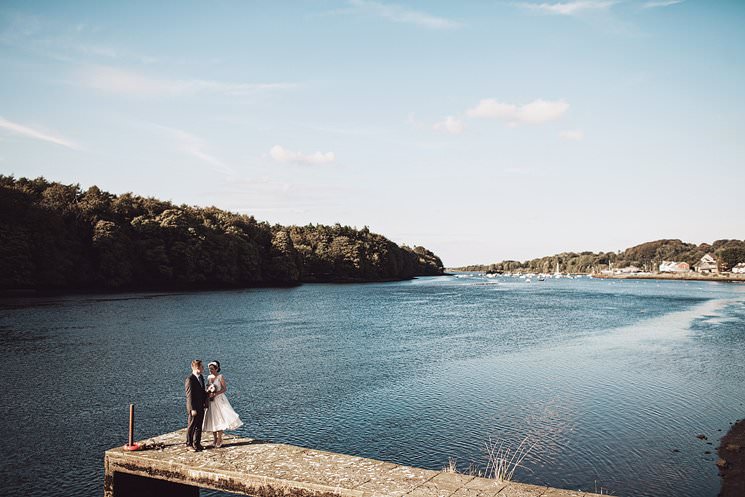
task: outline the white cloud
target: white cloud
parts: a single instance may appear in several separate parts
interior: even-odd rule
[[[434,124],[432,127],[435,131],[446,132],[452,134],[458,134],[462,133],[464,129],[464,125],[462,121],[455,117],[451,116],[447,116],[446,118]]]
[[[493,99],[482,99],[477,106],[467,111],[467,116],[474,118],[500,118],[511,119],[516,113],[518,108],[517,105],[501,103]]]
[[[584,132],[581,130],[566,130],[559,133],[560,137],[566,140],[573,141],[580,141],[584,139]]]
[[[193,157],[211,166],[216,170],[227,175],[232,175],[236,172],[230,166],[210,153],[208,144],[202,138],[181,129],[155,124],[146,124],[145,128],[154,129],[165,133],[175,145],[177,151]]]
[[[468,110],[467,115],[473,118],[496,118],[508,121],[509,125],[526,124],[539,124],[560,118],[569,109],[569,104],[562,100],[556,101],[547,101],[539,99],[521,106],[499,102],[493,99],[482,99],[475,107]]]
[[[578,1],[547,3],[529,3],[523,2],[516,4],[524,8],[549,14],[568,15],[576,15],[590,11],[598,11],[607,10],[620,1],[618,0],[576,0]]]
[[[394,22],[414,24],[423,27],[434,29],[451,29],[460,27],[460,23],[445,18],[434,16],[424,12],[414,10],[395,4],[388,4],[370,0],[349,0],[350,4],[359,10],[387,19]]]
[[[128,60],[139,63],[152,63],[156,61],[154,57],[133,52],[124,48],[111,46],[99,41],[101,28],[97,26],[91,26],[81,23],[72,26],[54,19],[22,14],[16,14],[6,17],[9,21],[0,32],[0,43],[9,45],[22,50],[63,62],[83,63],[83,59],[98,58]]]
[[[230,168],[221,161],[206,151],[207,145],[202,139],[183,130],[173,129],[172,132],[178,143],[181,151],[201,160],[224,171],[230,171]]]
[[[422,131],[430,130],[431,128],[430,124],[416,117],[415,113],[412,112],[408,114],[406,121],[407,124],[418,130],[424,130]]]
[[[335,154],[332,152],[323,153],[319,151],[312,154],[305,154],[288,150],[278,145],[276,145],[270,149],[270,155],[275,161],[285,163],[316,164],[323,164],[335,162]]]
[[[532,123],[542,123],[560,118],[569,108],[569,104],[563,101],[545,101],[539,99],[518,108],[517,113],[517,120],[521,122]]]
[[[53,143],[74,150],[81,150],[81,147],[75,143],[62,137],[53,135],[49,133],[40,131],[5,119],[0,115],[0,128],[5,129],[15,134],[38,140]]]
[[[642,7],[646,9],[651,8],[655,8],[666,7],[682,3],[685,0],[659,0],[655,1],[650,1],[643,4]]]
[[[146,97],[171,97],[186,96],[204,93],[222,94],[230,96],[245,96],[258,91],[293,88],[295,84],[285,83],[229,83],[207,80],[177,80],[153,78],[134,72],[106,66],[97,66],[84,71],[80,78],[82,84],[96,90],[109,93],[130,95]]]

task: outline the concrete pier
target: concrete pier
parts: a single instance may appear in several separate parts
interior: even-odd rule
[[[226,436],[222,448],[214,448],[206,436],[202,444],[208,449],[198,453],[188,452],[184,444],[186,431],[182,430],[139,442],[155,448],[132,452],[117,448],[105,451],[104,497],[154,496],[173,497],[198,497],[200,488],[258,497],[579,497],[593,494],[515,483],[507,483],[473,476],[409,467],[386,462],[246,438]]]

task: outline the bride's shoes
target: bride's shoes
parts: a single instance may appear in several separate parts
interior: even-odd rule
[[[222,434],[218,435],[219,434],[215,433],[214,438],[214,445],[216,448],[220,448],[221,447],[223,443]]]

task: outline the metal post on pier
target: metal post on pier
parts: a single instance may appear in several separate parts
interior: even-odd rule
[[[134,404],[130,404],[129,409],[129,423],[128,442],[123,448],[129,451],[135,451],[140,449],[140,446],[134,442]]]

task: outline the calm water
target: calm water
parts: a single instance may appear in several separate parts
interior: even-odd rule
[[[7,376],[0,429],[5,448],[0,470],[4,493],[32,496],[102,494],[102,453],[126,441],[127,403],[138,404],[138,439],[184,427],[183,381],[192,358],[219,359],[229,383],[229,398],[246,423],[239,434],[435,469],[455,458],[461,470],[485,464],[484,445],[488,438],[520,442],[525,436],[538,443],[517,474],[518,481],[575,489],[608,491],[617,496],[715,496],[720,486],[712,453],[731,422],[745,416],[745,285],[687,282],[576,280],[524,281],[475,277],[441,277],[397,283],[358,285],[307,285],[297,288],[157,295],[79,296],[42,300],[0,300],[0,346]],[[695,437],[704,433],[712,445]]]

